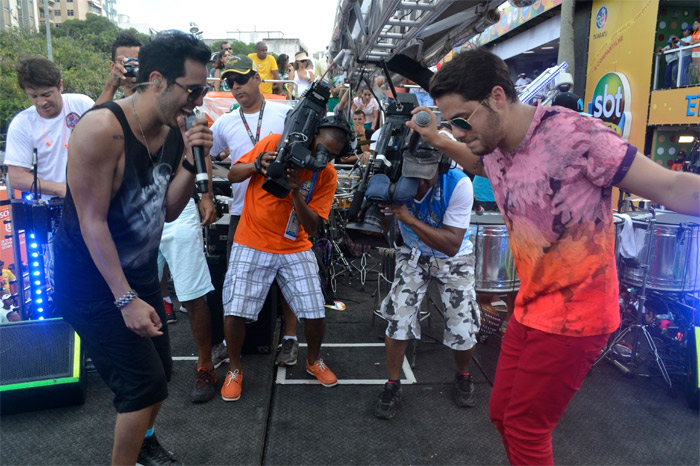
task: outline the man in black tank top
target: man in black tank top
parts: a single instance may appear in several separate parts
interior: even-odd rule
[[[118,412],[112,456],[112,464],[179,464],[172,454],[159,445],[152,429],[161,403],[167,396],[167,383],[173,370],[164,311],[157,276],[157,252],[164,222],[177,218],[192,194],[194,179],[193,147],[200,146],[207,154],[213,140],[205,119],[200,119],[188,131],[185,126],[185,115],[202,103],[206,90],[206,66],[210,53],[203,41],[179,31],[167,31],[139,50],[140,67],[136,94],[118,102],[109,102],[87,113],[76,127],[69,144],[65,213],[56,238],[56,307],[81,336],[100,374],[115,394],[114,405]]]

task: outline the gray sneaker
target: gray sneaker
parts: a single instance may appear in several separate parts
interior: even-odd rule
[[[298,349],[299,345],[297,340],[293,339],[283,339],[281,346],[281,349],[275,361],[275,365],[286,366],[291,366],[296,365],[297,361]]]
[[[212,346],[212,362],[215,368],[219,367],[225,363],[229,363],[230,361],[227,350],[227,347],[222,343]]]
[[[473,381],[471,376],[465,376],[459,375],[455,377],[454,398],[456,405],[460,407],[473,407],[476,405],[476,401],[474,393],[475,389]]]

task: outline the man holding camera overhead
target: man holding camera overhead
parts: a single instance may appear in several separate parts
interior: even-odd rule
[[[381,314],[388,324],[385,335],[386,356],[389,379],[375,403],[374,413],[377,418],[392,419],[401,405],[401,366],[410,339],[421,339],[419,312],[430,282],[436,280],[445,313],[445,329],[442,342],[452,349],[457,367],[453,397],[458,407],[471,407],[475,406],[474,386],[469,370],[479,327],[479,317],[474,286],[474,258],[467,232],[473,200],[473,190],[469,178],[460,170],[450,168],[450,159],[430,146],[422,145],[413,153],[403,152],[402,178],[418,180],[415,196],[408,202],[384,207],[383,212],[396,217],[404,243],[396,252],[395,279],[381,306]],[[394,197],[399,190],[400,179]]]
[[[281,138],[281,134],[273,134],[263,139],[249,152],[236,161],[227,176],[233,184],[250,179],[239,226],[236,231],[223,289],[224,327],[231,362],[221,393],[224,401],[237,401],[242,393],[242,368],[240,355],[245,333],[245,322],[256,320],[271,284],[276,279],[285,298],[296,316],[304,320],[304,329],[308,347],[306,370],[327,387],[336,386],[337,378],[319,356],[325,325],[324,300],[320,284],[316,259],[307,232],[316,232],[320,221],[328,218],[337,184],[337,174],[330,161],[321,171],[285,167],[286,180],[291,192],[281,199],[263,188],[268,169],[277,156],[276,149]],[[322,120],[309,148],[314,157],[321,149],[329,153],[328,161],[346,149],[351,133],[349,125],[340,118],[330,117]]]

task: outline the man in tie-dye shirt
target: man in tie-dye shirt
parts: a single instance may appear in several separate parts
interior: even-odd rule
[[[506,221],[521,286],[503,343],[490,402],[490,416],[501,434],[511,464],[553,464],[551,433],[610,335],[619,326],[618,285],[614,253],[611,189],[615,185],[683,213],[700,216],[700,176],[672,172],[654,163],[598,120],[561,107],[528,106],[519,101],[506,64],[487,50],[479,49],[458,54],[433,77],[430,88],[445,122],[461,144],[438,137],[434,124],[419,128],[412,120],[406,124],[421,133],[425,140],[447,154],[470,171],[490,179],[497,204]]]

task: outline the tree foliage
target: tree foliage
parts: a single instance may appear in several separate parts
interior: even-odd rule
[[[232,48],[232,54],[240,56],[241,55],[247,55],[256,51],[254,43],[247,43],[233,39],[231,40],[225,40],[214,42],[210,47],[212,50],[212,52],[218,52],[220,49],[220,45],[224,42],[229,42]]]
[[[53,60],[62,72],[65,93],[81,93],[96,99],[99,95],[109,74],[109,63],[111,55],[111,46],[118,34],[124,31],[103,17],[88,13],[86,20],[69,20],[58,26],[51,26]],[[47,47],[44,28],[38,33],[30,33],[14,30],[0,31],[0,134],[5,134],[12,118],[20,111],[32,104],[17,83],[15,67],[18,59],[23,56],[32,55],[47,57]],[[133,29],[128,30],[144,43],[148,42],[148,36]]]

